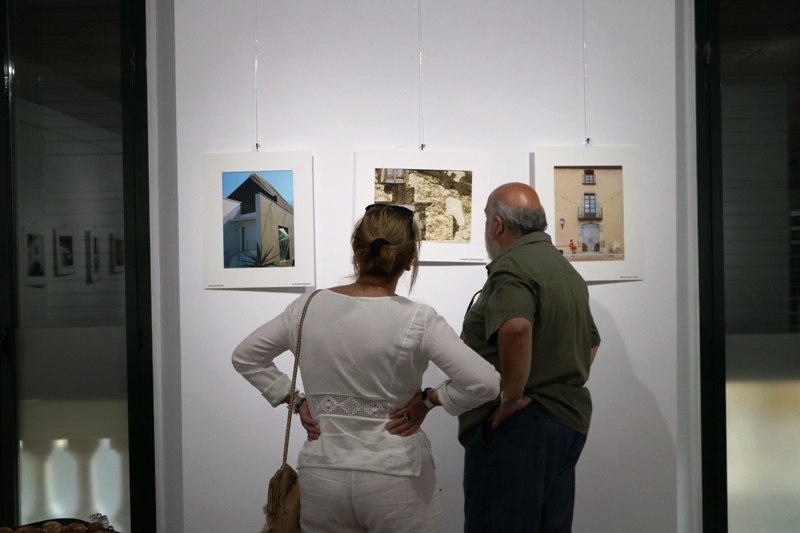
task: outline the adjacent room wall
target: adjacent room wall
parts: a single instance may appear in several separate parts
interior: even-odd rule
[[[349,235],[352,226],[354,151],[358,149],[416,149],[422,139],[430,151],[487,151],[492,157],[492,188],[504,182],[528,180],[528,154],[537,146],[580,146],[588,133],[594,146],[640,146],[641,152],[645,281],[591,285],[592,309],[604,340],[589,383],[596,404],[593,424],[579,468],[575,532],[674,532],[678,527],[678,476],[686,446],[678,437],[678,382],[695,368],[677,353],[691,343],[691,324],[679,323],[676,296],[693,273],[677,251],[678,231],[692,233],[675,211],[687,202],[684,177],[678,176],[676,130],[676,62],[685,43],[677,43],[675,2],[601,1],[537,2],[457,0],[429,2],[312,1],[174,0],[174,44],[177,175],[169,163],[159,164],[154,177],[160,241],[155,260],[161,271],[159,320],[162,405],[162,467],[182,479],[162,475],[162,514],[181,513],[184,531],[258,531],[268,480],[280,462],[285,412],[273,409],[231,368],[230,352],[247,333],[282,310],[300,293],[292,290],[212,291],[203,289],[202,152],[244,152],[254,150],[256,128],[263,150],[309,150],[313,151],[317,286],[324,287],[347,281],[350,272]],[[457,330],[471,294],[479,289],[486,275],[483,266],[423,266],[412,297],[433,305]],[[437,409],[423,426],[432,441],[445,510],[445,532],[462,530],[462,449],[455,439],[456,421]],[[170,122],[158,119],[160,156],[170,157]],[[419,81],[418,5],[422,6],[422,86]],[[254,19],[258,27],[258,80],[254,83]],[[165,70],[159,70],[159,100],[170,89]],[[584,69],[583,4],[586,10],[585,39],[589,69]],[[437,383],[442,374],[431,368],[425,384]],[[585,71],[588,75],[588,122],[584,107]],[[294,457],[303,437],[296,431],[292,440]],[[418,104],[421,93],[424,129],[421,139]],[[173,427],[176,404],[180,404],[180,427]],[[284,357],[279,366],[288,371],[291,359]],[[169,69],[170,60],[159,60],[159,69]],[[170,22],[171,11],[157,20]],[[257,85],[257,118],[253,92]]]

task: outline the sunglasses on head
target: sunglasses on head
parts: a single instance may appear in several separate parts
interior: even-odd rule
[[[365,208],[365,212],[369,211],[375,208],[386,209],[390,209],[402,215],[412,218],[414,217],[414,213],[409,209],[405,207],[400,205],[386,204],[371,204]]]

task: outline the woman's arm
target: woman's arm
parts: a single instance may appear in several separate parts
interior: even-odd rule
[[[435,407],[441,404],[449,414],[456,416],[470,409],[497,398],[500,390],[500,376],[493,366],[464,344],[447,322],[432,309],[428,309],[428,313],[422,347],[423,353],[450,378],[426,392],[427,397]],[[390,433],[402,436],[412,435],[420,428],[430,409],[423,403],[421,393],[416,393],[407,404],[388,415],[391,420],[386,426]]]
[[[232,356],[232,362],[235,369],[256,388],[273,407],[282,403],[290,395],[291,379],[282,372],[278,370],[273,361],[279,355],[292,348],[291,341],[292,336],[291,319],[294,302],[282,314],[258,328],[245,338],[235,349]]]
[[[500,376],[494,367],[464,343],[442,317],[430,308],[423,344],[423,349],[433,363],[443,371],[449,379],[435,387],[435,403],[441,404],[448,413],[455,416],[496,398],[500,390]]]

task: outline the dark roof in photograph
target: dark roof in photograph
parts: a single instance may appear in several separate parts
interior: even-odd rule
[[[266,197],[288,212],[293,214],[293,206],[286,201],[269,182],[256,173],[252,173],[247,179],[228,196],[228,199],[239,201],[242,206],[242,213],[249,213],[255,211],[255,194],[260,194]]]

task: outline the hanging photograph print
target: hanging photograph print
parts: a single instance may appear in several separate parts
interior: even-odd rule
[[[43,287],[47,276],[46,263],[46,241],[45,236],[48,231],[47,229],[35,226],[26,226],[23,231],[23,236],[25,248],[23,271],[25,285],[35,287]]]
[[[472,227],[471,223],[472,201],[472,170],[395,169],[377,168],[375,172],[374,199],[376,203],[384,203],[408,207],[413,211],[421,229],[421,241],[426,242],[446,242],[468,243],[471,239]]]
[[[587,281],[622,280],[641,280],[643,275],[640,191],[637,150],[633,148],[548,148],[538,148],[531,156],[532,183],[538,193],[547,215],[548,229],[554,244]]]
[[[222,172],[223,230],[223,268],[294,267],[294,225],[293,172],[289,170],[259,170],[261,171]]]
[[[256,153],[238,154],[204,154],[203,161],[205,204],[205,287],[210,289],[307,286],[314,284],[313,215],[313,196],[310,152]]]
[[[54,273],[56,277],[68,276],[75,273],[75,246],[73,233],[71,229],[63,228],[57,228],[53,230],[54,248],[55,252],[54,259]]]
[[[84,258],[85,280],[86,284],[96,283],[102,279],[101,264],[100,239],[97,230],[88,229],[84,231]]]
[[[360,217],[366,204],[381,203],[404,206],[411,210],[421,230],[420,262],[465,262],[478,263],[487,262],[483,238],[483,209],[487,196],[487,183],[490,164],[488,155],[479,153],[444,153],[417,151],[359,151],[356,155],[356,191],[355,218]]]
[[[109,274],[112,275],[117,275],[124,274],[125,270],[125,247],[123,229],[108,232],[108,252]]]
[[[554,226],[557,245],[570,261],[617,261],[624,260],[625,241],[624,236],[624,213],[623,170],[622,166],[595,166],[591,169],[580,166],[556,166],[554,170],[554,213],[556,218]]]

